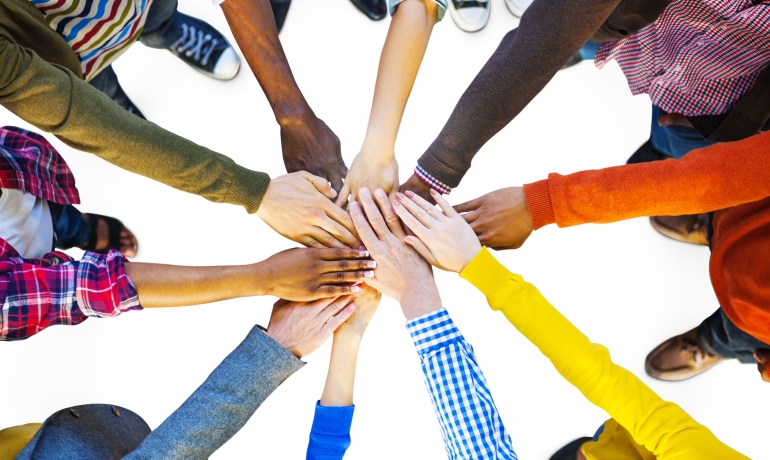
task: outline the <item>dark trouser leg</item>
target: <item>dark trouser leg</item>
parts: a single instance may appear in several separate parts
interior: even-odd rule
[[[166,34],[167,30],[171,27],[177,12],[178,0],[154,0],[148,13],[148,16],[141,34],[139,41],[146,46],[158,49],[167,49],[178,37],[173,34]]]
[[[72,205],[62,205],[61,211],[55,224],[55,231],[57,238],[56,247],[60,249],[66,249],[83,245],[84,243],[88,242],[91,230],[90,222]]]
[[[755,349],[770,349],[770,345],[763,343],[740,329],[726,316],[721,307],[698,327],[698,339],[702,347],[715,355],[738,360],[743,363],[750,364],[757,364],[753,354]]]
[[[101,72],[89,81],[91,85],[111,98],[115,103],[129,112],[134,114],[143,119],[147,119],[128,97],[120,85],[117,77],[111,65],[102,70]]]

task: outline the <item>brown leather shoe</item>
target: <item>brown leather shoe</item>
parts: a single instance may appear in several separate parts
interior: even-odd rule
[[[693,377],[707,370],[725,359],[710,353],[701,346],[698,340],[697,327],[688,332],[674,337],[665,341],[648,354],[645,363],[645,368],[648,375],[661,380],[670,381],[679,381]]]
[[[677,216],[658,216],[650,217],[650,221],[653,227],[659,232],[668,237],[679,241],[699,245],[709,246],[708,231],[709,219],[707,214],[702,214]]]

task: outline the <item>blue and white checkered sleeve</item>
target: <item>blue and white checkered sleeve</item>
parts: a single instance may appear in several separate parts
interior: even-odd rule
[[[430,394],[440,424],[448,459],[517,459],[511,440],[503,424],[482,372],[477,362],[471,345],[467,343],[444,308],[406,322],[406,326],[412,338],[420,358],[426,386]]]

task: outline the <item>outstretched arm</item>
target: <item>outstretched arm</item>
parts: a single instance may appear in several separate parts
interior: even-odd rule
[[[399,188],[398,166],[395,157],[394,150],[397,134],[406,105],[429,41],[430,36],[440,8],[446,8],[431,0],[405,0],[397,5],[381,55],[370,117],[365,139],[360,151],[353,162],[344,187],[337,200],[337,204],[343,204],[351,194],[353,200],[357,199],[357,192],[362,187],[368,187],[371,191],[381,187],[389,193]]]
[[[329,181],[334,189],[339,191],[342,186],[342,180],[347,169],[341,156],[340,141],[324,122],[315,115],[302,94],[294,78],[280,42],[272,10],[268,0],[226,0],[221,6],[233,34],[239,46],[271,105],[277,121],[281,128],[281,138],[284,161],[288,173],[304,170]]]

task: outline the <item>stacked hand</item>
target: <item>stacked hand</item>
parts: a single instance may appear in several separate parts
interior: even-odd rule
[[[350,202],[358,200],[358,191],[363,188],[370,190],[383,189],[385,193],[391,195],[397,191],[399,187],[398,165],[393,151],[382,153],[364,146],[353,162],[343,187],[336,201],[337,205],[343,206],[350,198]]]
[[[516,249],[522,246],[534,229],[523,188],[519,187],[511,187],[492,192],[474,200],[454,206],[455,210],[468,222],[480,240],[481,244],[497,250],[510,249]]]
[[[305,117],[282,119],[280,134],[284,161],[287,172],[292,173],[302,171],[306,171],[313,175],[320,177],[324,182],[330,182],[333,189],[339,191],[343,185],[342,179],[346,176],[347,168],[341,155],[341,148],[339,139],[324,122],[315,116],[308,108],[309,114]]]

